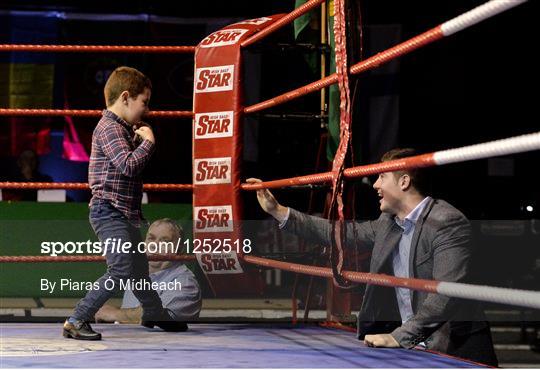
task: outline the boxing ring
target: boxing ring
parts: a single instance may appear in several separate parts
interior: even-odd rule
[[[153,111],[148,116],[163,118],[193,117],[193,184],[144,184],[146,191],[185,191],[193,193],[194,238],[241,238],[242,207],[240,193],[248,191],[319,184],[332,184],[332,207],[337,223],[344,221],[342,191],[344,182],[384,172],[444,165],[526,152],[540,149],[540,132],[533,133],[381,163],[345,168],[350,132],[349,77],[369,70],[456,33],[525,2],[493,0],[348,68],[344,34],[342,2],[336,0],[336,73],[271,99],[246,107],[242,105],[240,72],[241,67],[240,50],[265,37],[321,4],[324,0],[312,0],[288,14],[265,17],[236,23],[210,35],[197,46],[128,46],[0,45],[0,51],[63,52],[195,53],[194,111]],[[106,337],[102,342],[92,343],[65,340],[59,337],[60,327],[56,324],[0,324],[1,367],[60,367],[67,362],[72,367],[142,367],[310,367],[335,368],[370,367],[477,367],[482,365],[423,350],[367,348],[348,331],[313,325],[191,324],[188,333],[170,334],[128,325],[95,325]],[[244,116],[293,100],[336,83],[341,87],[341,143],[331,171],[253,184],[243,183],[241,168],[241,123]],[[540,309],[540,292],[406,278],[343,270],[339,234],[336,234],[337,245],[332,248],[330,267],[309,266],[255,256],[243,251],[207,254],[211,261],[227,260],[228,271],[203,267],[206,253],[173,257],[151,257],[150,259],[198,260],[216,296],[232,285],[248,293],[254,272],[245,267],[251,265],[334,279],[338,282],[358,283],[407,288],[454,297]],[[105,258],[96,256],[0,256],[0,263],[99,262]],[[101,116],[99,110],[0,109],[2,116]],[[1,182],[0,189],[88,189],[88,183],[25,183]],[[210,120],[219,128],[211,132],[199,129]],[[201,223],[200,214],[211,215],[215,223]],[[202,174],[201,169],[215,168],[207,177]]]
[[[2,367],[26,367],[53,368],[67,365],[74,368],[98,367],[123,368],[181,368],[185,367],[226,368],[376,368],[384,367],[415,368],[421,367],[438,368],[475,368],[481,365],[426,351],[412,351],[404,349],[375,349],[366,347],[352,338],[349,332],[313,326],[225,324],[192,324],[188,332],[179,334],[162,332],[158,330],[146,330],[134,325],[94,325],[95,329],[103,333],[106,340],[99,342],[68,341],[50,334],[58,329],[58,324],[1,324],[2,338]]]

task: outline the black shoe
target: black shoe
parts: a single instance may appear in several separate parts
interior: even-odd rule
[[[141,325],[148,328],[153,328],[156,326],[167,332],[184,332],[188,330],[188,326],[185,322],[175,321],[142,321]]]
[[[146,314],[143,314],[143,318],[141,322],[141,325],[148,328],[153,328],[156,326],[167,332],[184,332],[188,330],[188,326],[185,322],[175,321],[169,314],[167,310],[163,310],[163,312],[152,320],[145,319]]]
[[[81,320],[76,320],[74,324],[66,320],[63,327],[63,337],[67,338],[71,338],[79,340],[101,340],[101,334],[94,331],[91,327],[89,323]]]

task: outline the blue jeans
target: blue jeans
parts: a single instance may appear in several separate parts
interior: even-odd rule
[[[97,280],[99,287],[88,291],[85,297],[78,302],[73,313],[73,317],[80,320],[90,321],[107,300],[116,294],[120,288],[120,280],[127,281],[146,281],[150,283],[148,262],[146,254],[139,251],[137,247],[142,240],[140,230],[131,224],[123,214],[106,201],[99,201],[91,206],[89,219],[92,227],[103,246],[106,240],[114,238],[122,244],[126,242],[132,243],[128,254],[109,247],[106,254],[107,272]],[[159,316],[163,309],[162,303],[156,291],[151,288],[146,290],[133,290],[134,294],[141,304],[144,312],[143,317],[149,318],[153,316]],[[148,286],[147,282],[142,286]]]

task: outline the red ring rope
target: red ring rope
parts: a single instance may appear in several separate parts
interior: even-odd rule
[[[0,116],[63,116],[86,117],[98,117],[102,115],[102,110],[86,110],[64,109],[0,109]],[[189,111],[150,111],[146,116],[153,118],[170,118],[187,117],[191,118],[193,116],[193,112]]]
[[[194,53],[196,47],[192,46],[131,46],[109,45],[41,45],[19,44],[0,44],[0,52],[24,52],[86,52],[109,53],[190,53]]]
[[[39,263],[62,262],[100,262],[105,261],[105,256],[99,256],[85,255],[83,256],[0,256],[0,263]],[[149,261],[167,261],[171,260],[178,261],[192,261],[196,260],[195,255],[152,255],[147,257]]]
[[[69,183],[33,182],[0,182],[0,189],[53,189],[76,190],[88,190],[89,187],[88,183]],[[148,191],[192,191],[194,187],[190,184],[143,184],[143,190]]]
[[[486,3],[458,16],[406,41],[354,65],[350,69],[350,73],[354,75],[372,69],[417,49],[472,26],[480,22],[525,2],[527,0],[519,0],[507,1],[491,0]],[[337,83],[338,79],[335,73],[327,77],[273,98],[244,108],[244,113],[252,113],[269,108],[319,90],[332,84]]]

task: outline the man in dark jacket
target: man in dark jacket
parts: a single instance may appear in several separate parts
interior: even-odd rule
[[[348,225],[345,245],[373,252],[369,272],[388,274],[400,277],[424,279],[451,282],[467,282],[472,251],[470,223],[461,212],[446,202],[426,196],[426,179],[421,169],[381,173],[373,186],[380,198],[381,215],[376,221],[352,222]],[[358,320],[358,336],[366,345],[376,347],[412,348],[418,346],[494,366],[497,364],[488,323],[484,319],[479,304],[431,293],[410,290],[405,288],[390,288],[368,284],[365,291],[363,303]],[[279,204],[268,190],[258,190],[257,197],[262,208],[280,222],[281,228],[315,243],[330,245],[332,227],[328,220],[307,215]],[[395,149],[383,155],[382,162],[411,156],[415,154],[413,149]],[[261,181],[257,179],[248,179],[252,183]]]

